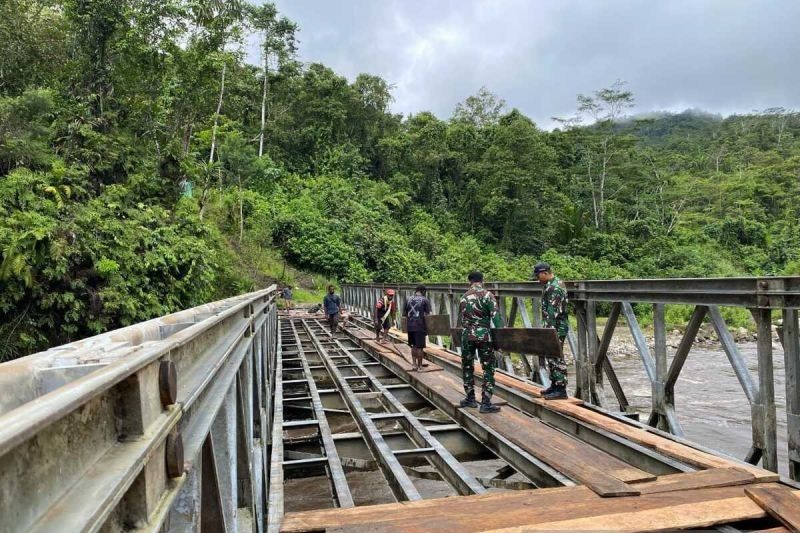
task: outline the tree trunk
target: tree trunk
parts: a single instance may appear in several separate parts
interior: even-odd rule
[[[217,166],[218,172],[218,178],[219,198],[218,205],[220,210],[222,209],[223,205],[223,193],[222,195],[223,188],[223,184],[221,172],[221,166]]]
[[[608,146],[609,140],[607,137],[603,142],[603,156],[599,187],[599,224],[598,229],[605,226],[604,221],[605,185],[608,169],[608,164],[610,160],[609,150]]]
[[[241,177],[237,175],[238,185],[239,207],[239,244],[241,244],[243,240],[244,227],[243,208],[243,193],[242,188]]]
[[[595,225],[598,230],[599,228],[599,213],[598,208],[597,195],[594,182],[592,175],[592,166],[590,158],[588,165],[587,173],[590,189],[592,199],[594,220]]]
[[[779,117],[778,135],[777,144],[779,148],[780,148],[784,131],[788,120],[788,117]]]
[[[227,64],[223,62],[223,66],[221,74],[221,78],[220,91],[217,109],[214,118],[212,133],[212,139],[210,152],[209,163],[213,163],[216,146],[216,138],[218,127],[218,121],[222,108],[224,96],[225,84],[226,70]]]
[[[265,137],[265,127],[266,121],[267,101],[269,88],[268,73],[268,55],[265,53],[263,68],[263,72],[264,78],[262,95],[261,114],[261,124],[259,140],[259,157],[263,156]]]
[[[200,202],[199,220],[202,221],[204,217],[204,213],[207,205],[208,185],[208,180],[206,180],[200,198]]]
[[[184,128],[182,143],[182,153],[183,157],[188,156],[189,152],[190,145],[190,141],[193,130],[193,128],[191,120],[188,120]]]

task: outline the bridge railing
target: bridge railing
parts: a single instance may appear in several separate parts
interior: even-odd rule
[[[570,332],[569,341],[575,364],[575,395],[587,401],[609,409],[604,389],[606,381],[614,394],[615,402],[621,411],[627,411],[629,406],[623,387],[608,356],[610,344],[621,315],[625,319],[650,383],[652,408],[647,423],[682,438],[683,432],[675,408],[675,385],[703,321],[709,321],[715,329],[721,345],[751,407],[752,445],[745,460],[773,471],[778,470],[774,367],[772,337],[772,313],[779,313],[782,325],[778,328],[783,346],[785,369],[789,473],[793,479],[800,479],[800,337],[798,333],[798,309],[800,305],[800,277],[768,277],[762,278],[670,279],[591,281],[565,281],[578,328]],[[523,327],[540,327],[539,303],[541,299],[541,285],[534,282],[499,282],[483,284],[497,295],[500,311],[506,324],[514,325],[521,319]],[[749,308],[757,326],[758,377],[752,376],[742,355],[722,316],[721,305]],[[371,283],[367,284],[344,284],[342,292],[345,305],[371,317],[375,303],[386,288],[397,290],[400,306],[413,294],[416,284]],[[451,326],[456,328],[459,298],[468,287],[466,283],[425,283],[435,314],[450,314]],[[687,304],[695,306],[675,353],[668,361],[665,304]],[[654,347],[652,352],[631,304],[652,305]],[[521,354],[520,360],[527,375],[546,385],[547,378],[542,359],[533,354]],[[611,308],[602,333],[598,334],[597,308],[600,303]],[[526,304],[532,300],[532,317]],[[443,346],[443,340],[440,336],[436,341]],[[509,363],[505,370],[514,372]]]
[[[265,524],[269,463],[267,449],[272,417],[271,396],[278,340],[275,286],[268,289],[208,304],[63,346],[0,365],[0,531],[86,531],[132,529],[188,531],[192,530],[227,531],[246,525],[260,532]]]

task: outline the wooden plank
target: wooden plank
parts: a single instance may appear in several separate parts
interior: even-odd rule
[[[572,416],[584,422],[589,423],[616,434],[638,444],[648,447],[668,456],[675,458],[693,466],[704,469],[711,468],[736,468],[743,469],[753,474],[758,481],[777,481],[780,477],[772,472],[753,466],[743,464],[707,453],[668,439],[656,434],[588,409],[563,402],[550,402],[545,404],[546,408]]]
[[[562,349],[555,330],[551,328],[497,328],[492,330],[497,348],[511,352],[533,354],[546,356],[553,355],[561,355]],[[455,346],[460,347],[460,341],[463,328],[450,328],[449,334],[453,340]]]
[[[455,409],[459,407],[460,401],[464,398],[463,383],[456,377],[450,373],[442,372],[443,368],[435,363],[431,363],[422,371],[413,372],[414,379],[418,380],[441,396]],[[411,365],[408,361],[410,357],[410,348],[404,345],[396,345],[397,351],[389,348],[385,344],[381,344],[371,340],[364,340],[363,344],[373,351],[389,359],[406,372],[412,372]],[[507,405],[507,401],[496,398],[492,402],[499,406]],[[430,377],[430,373],[435,373],[436,377]],[[397,355],[399,350],[403,355]]]
[[[569,477],[586,485],[602,496],[636,495],[640,491],[624,482],[653,481],[655,476],[631,466],[601,450],[551,427],[538,420],[514,410],[508,410],[500,416],[475,413],[484,424],[500,433],[520,447]]]
[[[775,485],[770,486],[754,487],[749,487],[745,489],[745,494],[768,513],[788,528],[795,531],[800,530],[800,491],[795,491],[783,486]]]
[[[425,316],[426,331],[429,335],[440,336],[446,336],[450,335],[450,316],[446,314],[433,314]]]
[[[494,533],[505,533],[535,531],[578,531],[601,530],[635,532],[708,528],[716,525],[751,519],[760,518],[764,515],[743,497],[735,497],[722,500],[689,503],[662,508],[609,514],[598,517],[582,518],[490,530]]]
[[[481,531],[493,528],[558,529],[587,530],[603,529],[616,530],[624,529],[621,524],[630,524],[632,530],[671,529],[677,527],[703,527],[710,525],[765,517],[766,513],[746,496],[742,486],[675,491],[646,494],[633,498],[600,498],[584,486],[570,487],[428,500],[335,510],[324,510],[287,514],[283,524],[283,531],[303,531],[340,528],[356,531],[359,526],[371,531],[417,531],[426,530]],[[537,509],[548,509],[542,513],[531,511]],[[676,507],[680,512],[672,514]],[[692,472],[680,475],[691,476]]]
[[[744,470],[732,468],[719,468],[687,473],[672,474],[659,477],[656,481],[646,482],[636,484],[636,488],[643,494],[647,494],[708,488],[743,485],[754,483],[756,478],[750,473]]]
[[[561,356],[562,352],[561,345],[555,329],[549,328],[497,328],[492,330],[492,333],[495,345],[498,349],[516,353],[533,354],[547,356]]]
[[[450,316],[445,314],[432,314],[424,317],[426,329],[426,333],[431,336],[449,336],[451,333],[450,320]],[[401,332],[406,333],[408,332],[407,325],[408,320],[407,317],[400,317]]]
[[[533,505],[534,501],[552,499],[554,493],[568,492],[569,500],[582,507],[585,503],[601,499],[584,486],[565,488],[539,489],[534,492],[490,493],[479,497],[436,499],[400,504],[395,503],[359,508],[347,511],[346,516],[357,515],[368,521],[380,516],[409,511],[409,516],[417,515],[421,518],[435,515],[440,508],[446,508],[456,512],[463,508],[465,513],[477,506],[495,507]],[[703,488],[707,483],[724,482],[735,484],[741,481],[743,472],[730,469],[721,469],[659,476],[655,481],[638,484],[643,494],[654,494],[684,490],[694,490]],[[291,528],[293,523],[307,522],[311,526],[337,520],[337,516],[346,523],[356,523],[358,519],[348,518],[338,510],[328,509],[293,513],[288,515],[284,527]],[[625,500],[632,503],[637,500]]]

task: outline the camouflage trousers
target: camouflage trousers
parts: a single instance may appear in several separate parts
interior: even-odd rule
[[[467,339],[462,337],[462,341],[461,345],[462,373],[464,388],[466,395],[474,397],[474,367],[476,352],[482,366],[483,373],[482,396],[483,400],[488,402],[491,398],[494,387],[494,375],[496,362],[493,349],[490,343],[468,341]]]
[[[548,357],[547,360],[547,364],[551,382],[555,386],[566,387],[567,383],[567,365],[564,358]]]
[[[563,356],[559,357],[547,357],[547,364],[551,382],[555,386],[566,387],[567,383],[567,373],[568,371],[566,362]],[[563,348],[565,337],[559,337]]]

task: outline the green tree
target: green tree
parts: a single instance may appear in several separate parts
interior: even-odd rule
[[[615,129],[617,123],[634,104],[633,92],[624,89],[625,83],[618,80],[612,86],[595,91],[592,96],[578,95],[578,114],[572,119],[561,121],[573,129],[587,116],[593,120],[592,127],[580,129],[577,141],[580,147],[583,171],[589,190],[594,224],[597,229],[605,229],[606,219],[606,207],[609,184],[617,177],[616,168],[621,159],[625,158],[633,140],[629,136],[619,135]]]
[[[275,68],[279,69],[288,62],[293,61],[297,50],[295,35],[298,29],[297,24],[284,17],[279,17],[274,3],[267,2],[259,6],[249,5],[248,10],[250,25],[253,29],[261,34],[262,74],[261,120],[260,124],[258,156],[262,157],[264,152],[266,123],[270,96],[269,92],[270,66],[274,60],[277,64]]]

